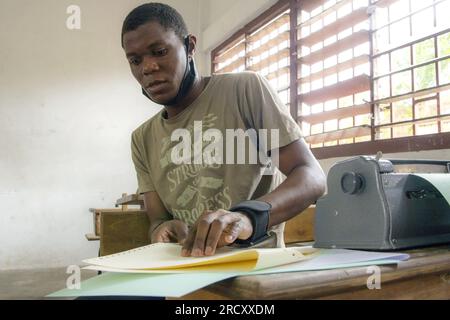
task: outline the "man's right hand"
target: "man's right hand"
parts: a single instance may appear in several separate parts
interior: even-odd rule
[[[152,232],[151,239],[151,243],[176,243],[183,244],[188,234],[189,229],[187,225],[183,222],[179,220],[171,220],[164,222],[160,225]]]

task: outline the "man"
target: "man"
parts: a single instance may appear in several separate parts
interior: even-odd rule
[[[206,256],[215,254],[217,248],[229,245],[251,246],[265,243],[272,246],[282,246],[284,222],[301,212],[319,198],[325,191],[325,175],[303,139],[299,128],[266,80],[257,74],[249,72],[203,77],[197,74],[194,61],[197,40],[195,36],[188,33],[185,23],[179,13],[167,5],[158,3],[148,3],[134,9],[124,21],[122,32],[122,44],[132,72],[147,97],[153,102],[164,106],[163,110],[134,131],[132,137],[132,157],[136,168],[140,194],[144,194],[145,205],[151,225],[149,233],[152,242],[178,242],[183,244],[182,256]],[[202,152],[226,135],[230,129],[246,131],[251,130],[269,130],[277,134],[265,141],[259,136],[244,146],[233,147],[237,152],[244,148],[248,154],[252,146],[267,156],[277,154],[278,169],[271,175],[264,175],[263,170],[267,163],[235,163],[236,157],[227,149],[222,157],[213,158],[221,161],[201,162]],[[192,145],[180,152],[180,132],[193,133]],[[214,140],[198,134],[200,128],[201,133],[208,129]],[[176,154],[183,154],[185,161],[175,161]],[[213,155],[217,156],[225,144],[216,144],[218,152]],[[210,142],[206,147],[201,142]]]

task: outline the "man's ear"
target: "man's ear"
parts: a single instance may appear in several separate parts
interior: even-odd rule
[[[186,42],[185,44],[187,49],[188,55],[192,58],[193,58],[195,54],[197,39],[195,35],[189,34],[186,38]]]

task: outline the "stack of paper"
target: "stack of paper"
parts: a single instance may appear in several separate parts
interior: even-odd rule
[[[239,249],[228,247],[219,248],[214,256],[200,257],[181,257],[181,251],[182,247],[178,244],[162,243],[158,243],[139,248],[107,256],[85,260],[84,262],[91,265],[84,269],[128,273],[169,273],[204,272],[245,272],[265,269],[276,266],[280,266],[309,259],[319,250],[309,247],[271,248],[258,249],[254,248],[246,249]]]
[[[303,247],[268,249],[243,249],[234,250],[227,248],[220,248],[217,254],[211,257],[181,257],[181,246],[174,244],[155,244],[113,255],[85,260],[90,266],[85,269],[108,271],[112,271],[82,282],[80,289],[66,289],[53,293],[47,297],[102,296],[137,296],[180,297],[219,281],[237,276],[248,275],[346,268],[362,266],[393,264],[409,258],[408,254],[371,252],[339,249],[322,249],[318,250],[311,247]]]

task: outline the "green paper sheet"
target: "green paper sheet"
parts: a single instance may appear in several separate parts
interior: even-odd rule
[[[194,275],[178,274],[134,274],[112,273],[106,273],[81,282],[81,289],[64,289],[51,294],[46,297],[51,298],[63,297],[110,296],[136,296],[159,297],[180,297],[202,288],[211,284],[238,275],[231,273],[199,273]]]

